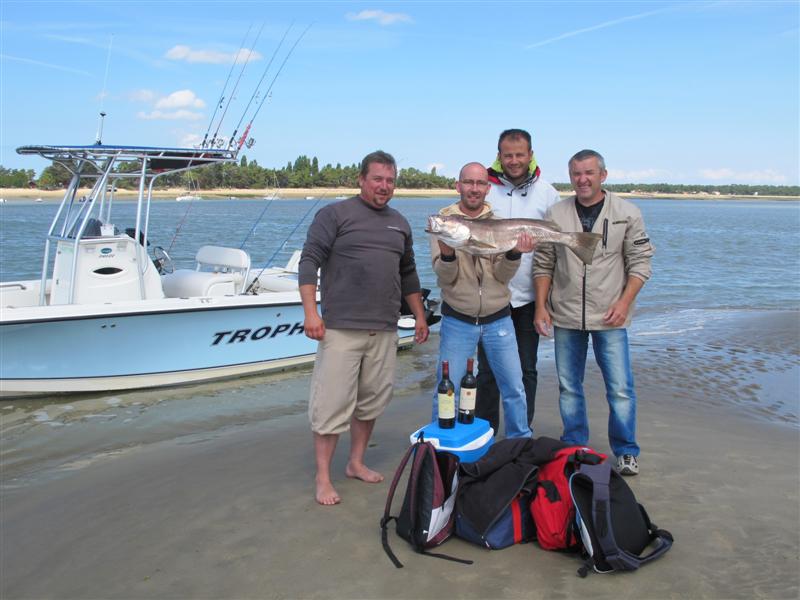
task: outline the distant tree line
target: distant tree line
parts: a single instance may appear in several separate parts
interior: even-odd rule
[[[31,169],[7,169],[1,166],[0,167],[0,187],[7,188],[23,188],[28,187],[30,182],[34,180],[35,176],[35,171]]]
[[[655,194],[684,194],[699,193],[727,195],[741,195],[800,196],[800,186],[752,185],[735,184],[719,185],[689,184],[677,184],[661,183],[649,184],[638,183],[634,184],[604,184],[604,188],[613,192]],[[567,183],[557,183],[553,186],[559,191],[572,191],[571,185]]]
[[[274,188],[310,188],[357,187],[359,165],[326,164],[320,167],[317,157],[302,156],[278,169],[261,167],[255,160],[250,161],[243,155],[238,163],[215,164],[188,172],[175,173],[161,177],[156,182],[156,188],[176,187],[196,190],[223,188],[255,189]],[[657,183],[653,184],[605,184],[609,191],[650,194],[667,193],[671,194],[700,193],[727,195],[746,195],[800,196],[800,186],[750,185],[733,184],[719,185]],[[45,168],[37,179],[32,169],[7,169],[0,166],[0,188],[19,188],[33,185],[41,189],[56,189],[65,187],[70,182],[70,174],[60,165],[55,164]],[[438,175],[434,166],[428,173],[411,167],[400,169],[397,179],[397,187],[411,189],[455,189],[455,179]],[[136,184],[134,179],[117,181],[117,187],[132,189]],[[569,183],[555,183],[555,187],[560,191],[572,191]],[[138,167],[133,163],[122,166],[122,170],[137,171]]]
[[[359,165],[326,164],[320,167],[317,157],[310,158],[303,155],[280,169],[263,168],[254,160],[250,161],[243,155],[238,163],[215,164],[187,172],[175,173],[163,176],[156,180],[156,188],[181,187],[192,189],[238,188],[243,189],[284,188],[307,188],[358,187]],[[0,187],[27,187],[31,184],[43,189],[54,189],[66,187],[71,178],[67,170],[56,163],[44,169],[38,180],[32,170],[9,170],[0,168]],[[437,175],[435,166],[429,173],[413,168],[400,169],[397,179],[397,187],[416,189],[454,189],[455,179]],[[118,180],[117,187],[133,189],[136,185],[135,180]],[[133,163],[119,167],[123,171],[137,171],[137,166]]]

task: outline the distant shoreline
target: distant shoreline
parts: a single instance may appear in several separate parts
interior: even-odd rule
[[[355,195],[360,191],[356,188],[309,188],[219,189],[192,191],[202,199],[213,200],[232,198],[270,198],[274,196],[279,199],[324,199],[328,200]],[[685,200],[692,200],[783,201],[799,201],[800,196],[740,195],[711,194],[707,193],[635,193],[615,192],[619,196],[625,198]],[[64,190],[43,190],[27,188],[1,188],[0,197],[8,201],[39,199],[50,202],[60,200],[63,196]],[[449,189],[403,189],[395,189],[394,196],[398,198],[417,197],[458,197],[457,191]],[[157,199],[175,198],[190,192],[179,187],[153,191],[153,197]],[[133,198],[137,195],[137,190],[119,190],[115,196],[125,199]],[[90,189],[79,189],[78,197],[89,194]],[[562,197],[569,197],[573,192],[559,192]]]

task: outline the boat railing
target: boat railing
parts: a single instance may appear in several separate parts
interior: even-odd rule
[[[111,214],[116,183],[122,179],[138,179],[138,188],[134,239],[141,240],[141,245],[136,246],[135,257],[139,282],[139,291],[142,299],[146,297],[145,274],[149,262],[146,249],[152,196],[155,183],[162,176],[192,169],[211,164],[236,161],[237,152],[225,149],[203,149],[96,145],[90,146],[27,146],[16,149],[19,154],[37,154],[63,166],[73,176],[52,221],[45,240],[39,304],[46,305],[45,288],[49,272],[50,258],[53,243],[69,241],[74,246],[71,261],[71,279],[66,297],[69,303],[74,303],[76,274],[80,245],[86,234],[86,228],[94,217],[99,222],[102,236],[116,236]],[[94,184],[89,195],[76,208],[76,196],[81,180],[93,180]],[[132,163],[138,168],[128,169]]]

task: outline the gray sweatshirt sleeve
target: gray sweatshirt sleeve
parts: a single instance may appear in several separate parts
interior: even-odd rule
[[[327,260],[336,237],[337,227],[334,211],[328,207],[324,207],[317,212],[313,221],[308,230],[306,240],[301,255],[298,268],[298,285],[317,285],[318,281],[317,271]]]
[[[404,253],[400,261],[401,295],[404,297],[410,294],[421,292],[421,286],[416,268],[415,257],[413,249],[413,236],[410,231],[406,237]]]

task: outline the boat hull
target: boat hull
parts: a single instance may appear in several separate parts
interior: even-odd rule
[[[42,313],[38,319],[36,309],[29,309],[18,319],[6,309],[0,328],[0,350],[3,356],[0,371],[0,397],[42,394],[108,391],[179,385],[285,369],[313,362],[317,343],[305,336],[303,328],[304,313],[300,302],[263,302],[256,295],[220,298],[168,299],[155,306],[116,305],[97,315],[99,306],[79,307],[60,315]],[[413,342],[413,330],[397,330],[402,345]]]

